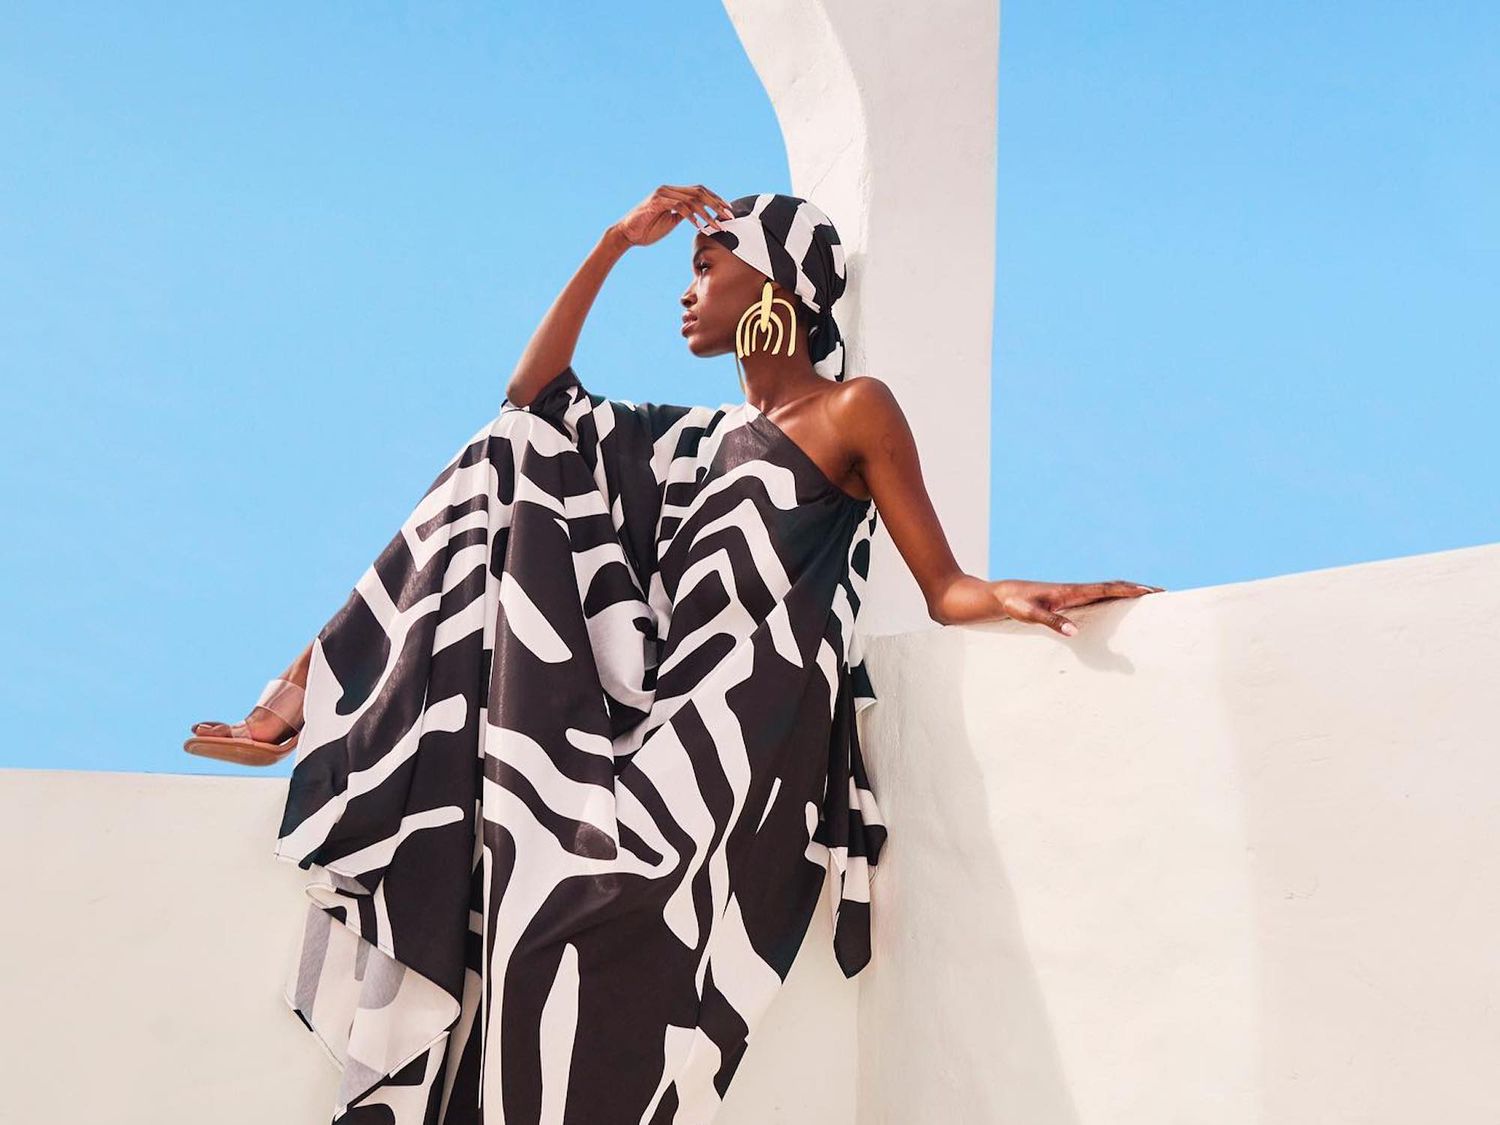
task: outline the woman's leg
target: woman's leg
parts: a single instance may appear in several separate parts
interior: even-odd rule
[[[252,708],[245,720],[250,736],[259,741],[274,743],[284,741],[292,732],[285,722],[273,713],[257,705]],[[312,641],[307,646],[279,676],[305,687],[311,658]],[[192,732],[199,735],[226,737],[228,733],[228,724],[220,722],[200,722],[193,725]]]

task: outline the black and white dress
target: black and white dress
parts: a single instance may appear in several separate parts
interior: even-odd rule
[[[455,454],[313,644],[303,730],[275,855],[318,872],[285,996],[343,1071],[334,1120],[392,1125],[698,1125],[712,1120],[755,1026],[792,966],[830,872],[835,957],[848,977],[870,960],[870,881],[886,834],[860,749],[855,714],[876,700],[855,631],[877,512],[840,488],[779,427],[748,403],[690,407],[612,400],[585,390],[570,365],[525,409],[509,403]]]

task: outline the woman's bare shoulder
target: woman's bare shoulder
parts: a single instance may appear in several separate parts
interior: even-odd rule
[[[893,391],[883,380],[871,375],[850,375],[843,380],[831,400],[831,407],[841,424],[854,424],[861,421],[872,422],[891,417],[892,412],[899,413],[900,408]]]

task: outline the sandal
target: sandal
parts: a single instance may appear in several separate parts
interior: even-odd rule
[[[229,724],[229,736],[195,735],[184,742],[184,750],[192,754],[245,765],[262,766],[275,764],[296,747],[304,720],[303,708],[304,688],[293,681],[277,677],[268,682],[256,704],[279,718],[294,731],[287,740],[279,743],[262,742],[251,738],[245,721]]]

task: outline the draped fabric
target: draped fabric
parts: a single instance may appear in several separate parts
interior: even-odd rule
[[[826,884],[837,964],[852,977],[870,960],[870,883],[886,833],[861,752],[855,716],[876,700],[856,628],[877,516],[873,504],[842,491],[784,432],[749,403],[688,407],[608,399],[586,390],[570,365],[525,408],[509,404],[455,453],[313,644],[303,727],[275,855],[317,872],[285,998],[342,1070],[335,1121],[397,1125],[694,1125],[712,1120],[760,1017],[790,970]]]

